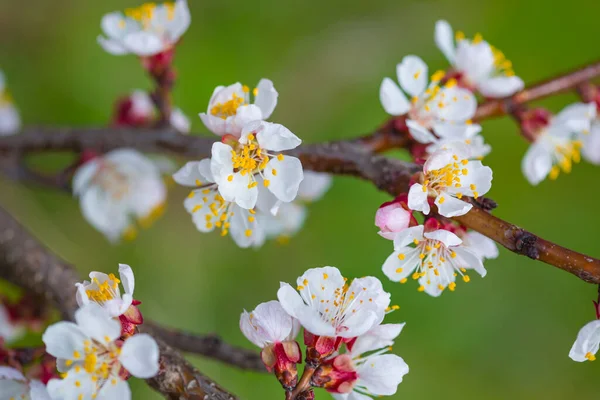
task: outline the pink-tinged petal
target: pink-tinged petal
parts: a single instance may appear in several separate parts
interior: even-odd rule
[[[452,28],[448,22],[444,20],[438,20],[436,23],[434,36],[435,42],[438,48],[444,55],[448,61],[452,64],[454,63],[455,55],[454,33]]]
[[[411,96],[420,96],[425,91],[428,81],[428,67],[420,57],[412,55],[409,55],[404,57],[401,63],[397,65],[397,70],[398,80],[403,90]]]
[[[411,210],[420,211],[427,215],[430,211],[430,207],[428,201],[428,194],[427,189],[423,190],[424,186],[420,184],[416,183],[410,187],[408,195],[408,206]]]
[[[410,104],[408,100],[396,83],[389,78],[384,78],[380,87],[380,101],[385,111],[389,114],[395,116],[406,114],[410,109]]]

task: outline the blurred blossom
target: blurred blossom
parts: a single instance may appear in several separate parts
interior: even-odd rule
[[[435,41],[438,47],[446,57],[453,67],[450,76],[458,80],[459,84],[478,91],[485,97],[497,98],[509,96],[522,89],[524,84],[520,78],[514,75],[511,62],[505,58],[504,54],[489,44],[478,33],[473,40],[465,39],[463,32],[457,32],[455,36],[448,21],[441,20],[436,23],[435,30]]]
[[[188,28],[191,21],[191,17],[186,0],[178,0],[174,3],[169,2],[159,5],[148,3],[136,8],[127,9],[124,14],[120,12],[114,12],[107,14],[102,18],[101,26],[106,37],[98,36],[98,43],[110,54],[118,55],[133,54],[144,57],[153,56],[171,49],[178,41]]]
[[[149,126],[156,120],[156,112],[155,106],[150,96],[146,91],[140,90],[134,90],[130,95],[125,98],[118,101],[116,107],[115,114],[113,118],[113,124],[116,126],[121,126],[142,127]],[[171,111],[170,122],[173,127],[182,133],[189,133],[191,124],[187,117],[180,108],[176,108]]]
[[[0,391],[1,399],[18,400],[51,400],[45,385],[38,380],[31,380],[27,378],[17,369],[4,366],[0,366]]]
[[[212,132],[220,136],[228,134],[239,138],[245,125],[250,122],[260,120],[267,120],[273,112],[277,104],[278,94],[271,81],[267,79],[261,79],[256,88],[252,90],[255,102],[251,103],[249,87],[238,82],[228,86],[218,86],[214,91],[210,99],[207,112],[199,114],[206,127]]]
[[[84,216],[92,226],[101,232],[112,242],[117,242],[120,238],[131,239],[135,238],[138,226],[147,227],[163,213],[167,192],[158,164],[133,149],[118,149],[110,152],[105,155],[93,157],[78,168],[73,177],[73,192],[75,196],[79,197],[81,209]]]
[[[394,116],[406,115],[406,124],[411,134],[416,141],[426,144],[446,139],[461,140],[472,138],[482,129],[479,125],[470,123],[475,113],[477,105],[476,99],[469,90],[458,87],[456,79],[450,79],[442,86],[440,82],[444,75],[443,71],[436,72],[431,78],[431,83],[428,84],[428,68],[421,58],[413,55],[404,57],[401,63],[397,65],[397,76],[400,87],[390,78],[384,78],[380,88],[380,100],[386,112]]]
[[[25,333],[24,326],[17,321],[14,321],[11,317],[9,310],[0,302],[0,341],[3,339],[5,342],[10,343],[22,337]]]
[[[5,136],[17,133],[21,127],[21,119],[18,111],[14,105],[11,97],[6,87],[5,76],[1,69],[0,71],[0,136]]]
[[[42,338],[48,353],[57,358],[57,368],[62,374],[63,379],[51,379],[48,383],[48,391],[52,399],[112,399],[131,400],[131,391],[126,380],[130,375],[145,379],[155,376],[159,369],[159,350],[156,341],[148,334],[136,334],[123,341],[120,340],[121,332],[120,323],[111,317],[105,309],[95,303],[89,303],[75,312],[75,322],[59,322],[48,327]]]
[[[391,280],[396,282],[405,283],[409,276],[420,282],[419,291],[423,291],[432,296],[437,297],[447,288],[454,292],[456,285],[455,281],[458,274],[462,275],[465,282],[469,282],[470,278],[466,273],[466,269],[473,269],[483,277],[487,274],[479,256],[467,247],[462,244],[462,240],[452,232],[442,229],[426,229],[423,225],[408,228],[397,234],[394,240],[394,251],[385,261],[382,268],[386,276]]]
[[[432,155],[424,165],[423,178],[420,183],[413,184],[410,188],[408,196],[408,207],[413,210],[420,211],[427,215],[430,211],[429,196],[435,197],[435,203],[441,215],[448,217],[464,215],[474,206],[460,199],[464,196],[468,196],[476,198],[490,191],[492,178],[492,170],[478,161],[470,161],[449,150],[440,150]]]
[[[568,174],[572,168],[572,164],[580,162],[580,150],[582,146],[582,136],[590,135],[592,121],[596,116],[596,103],[576,103],[566,107],[559,113],[540,126],[533,134],[534,138],[522,161],[522,172],[532,185],[537,185],[547,177],[553,180],[557,178],[561,170]]]

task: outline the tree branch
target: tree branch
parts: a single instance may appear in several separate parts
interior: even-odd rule
[[[17,285],[43,298],[57,307],[64,319],[71,320],[77,307],[74,286],[80,279],[75,269],[70,265],[61,260],[44,247],[4,210],[0,207],[0,276]],[[155,377],[147,380],[148,384],[168,399],[177,400],[235,400],[236,398],[207,377],[202,374],[184,359],[182,355],[167,344],[155,333],[159,331],[153,323],[149,328],[145,328],[146,332],[154,333],[160,349],[160,373]]]
[[[80,151],[85,148],[106,151],[123,147],[132,147],[142,151],[153,152],[163,152],[198,159],[209,156],[213,140],[204,137],[186,136],[171,130],[102,129],[66,128],[27,129],[23,134],[0,138],[0,157],[11,154],[15,150],[22,153],[33,153],[47,150],[64,151]],[[359,141],[343,141],[319,144],[304,145],[287,153],[300,158],[304,167],[314,171],[356,176],[371,182],[381,190],[395,196],[408,191],[411,177],[423,168],[415,164],[404,162],[371,153],[368,146],[362,146]],[[600,284],[600,261],[567,249],[547,241],[505,221],[491,215],[476,204],[466,215],[454,219],[462,224],[489,237],[513,252],[539,260],[574,274],[583,280],[592,283]]]

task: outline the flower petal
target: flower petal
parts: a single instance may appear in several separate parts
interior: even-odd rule
[[[408,195],[408,206],[411,210],[420,211],[427,215],[430,211],[430,207],[428,201],[428,193],[427,188],[420,184],[416,183],[410,187]]]
[[[123,46],[131,52],[139,56],[151,56],[157,54],[165,49],[165,44],[161,38],[157,34],[146,31],[141,31],[137,32],[134,32],[127,35],[123,38]]]
[[[541,142],[536,142],[531,145],[527,151],[522,161],[522,172],[527,179],[532,185],[536,185],[543,181],[550,172],[553,164],[551,155],[547,148]]]
[[[131,400],[131,391],[128,383],[121,379],[114,378],[105,383],[102,387],[98,393],[97,397],[94,399],[101,400],[110,400],[114,399],[125,400]]]
[[[579,331],[576,339],[569,353],[569,357],[575,361],[580,362],[588,360],[586,356],[589,353],[595,355],[599,349],[600,337],[600,320],[595,320],[588,323]]]
[[[427,128],[415,120],[407,119],[406,122],[408,128],[411,135],[417,142],[426,144],[427,143],[435,142],[437,139]]]
[[[281,160],[277,157],[270,160],[263,171],[264,177],[270,181],[268,188],[278,199],[284,202],[291,202],[296,198],[300,184],[304,178],[302,164],[298,158],[289,156],[284,156]]]
[[[434,34],[435,42],[437,46],[451,64],[454,64],[455,52],[454,35],[453,30],[449,23],[444,20],[437,20],[435,27],[435,32]]]
[[[449,193],[442,193],[436,197],[435,202],[439,213],[443,216],[450,218],[450,217],[459,216],[463,215],[467,213],[472,209],[473,205],[450,195]]]
[[[392,395],[396,393],[397,387],[402,381],[404,376],[409,372],[409,368],[402,358],[393,354],[386,354],[366,358],[364,363],[357,367],[357,371],[359,378],[358,385],[363,386],[371,393],[377,395]]]
[[[380,87],[380,91],[379,95],[381,103],[385,111],[389,114],[395,116],[406,114],[410,109],[410,104],[406,97],[395,82],[388,77],[384,78]]]
[[[75,320],[78,326],[85,335],[94,339],[101,343],[109,343],[114,341],[121,336],[121,324],[110,316],[107,311],[97,304],[92,302],[79,309],[75,313]]]
[[[396,234],[394,241],[394,249],[399,249],[403,248],[409,244],[414,242],[414,240],[420,241],[424,240],[423,232],[424,232],[424,225],[417,225],[419,226],[414,226],[406,229]]]
[[[420,252],[417,248],[405,247],[394,251],[385,261],[382,267],[383,272],[391,281],[398,282],[411,275],[419,263],[419,256]],[[403,257],[402,261],[399,257]]]
[[[58,322],[48,327],[42,336],[42,340],[46,347],[46,351],[51,355],[57,358],[72,359],[76,351],[83,354],[84,346],[84,341],[88,339],[88,336],[76,324],[69,322]]]
[[[261,79],[257,86],[257,94],[253,103],[260,108],[262,112],[263,119],[268,119],[273,112],[277,104],[278,94],[271,80],[267,79]]]
[[[414,97],[419,96],[425,91],[428,81],[428,67],[420,57],[412,55],[409,55],[404,57],[401,63],[397,65],[397,70],[398,80],[403,90],[410,95]]]
[[[455,234],[447,230],[443,229],[439,229],[434,231],[424,233],[424,237],[430,239],[439,241],[443,243],[446,247],[455,246],[462,244],[462,240]]]
[[[259,127],[252,127],[255,132],[256,130],[256,138],[261,148],[275,152],[293,149],[300,145],[302,141],[288,129],[284,125],[272,123],[262,121]]]
[[[113,55],[123,55],[128,54],[129,50],[124,47],[120,41],[109,39],[107,39],[102,36],[98,36],[97,41],[100,46],[107,52]]]
[[[159,367],[159,350],[158,345],[154,339],[149,334],[136,334],[126,340],[121,350],[119,360],[122,364],[124,368],[136,377],[146,379],[153,377],[158,373]]]
[[[487,272],[482,263],[481,259],[474,253],[467,249],[463,247],[457,247],[452,250],[454,250],[458,258],[459,259],[454,261],[463,268],[468,269],[472,269],[476,271],[481,277],[485,277]]]
[[[524,83],[521,78],[514,76],[500,76],[482,80],[477,88],[483,96],[490,98],[500,98],[510,96],[523,89]]]

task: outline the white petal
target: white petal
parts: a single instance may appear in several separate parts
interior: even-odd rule
[[[126,340],[123,346],[119,360],[125,368],[135,377],[146,379],[153,377],[158,373],[159,367],[159,350],[158,345],[154,339],[149,335],[145,334],[136,334]]]
[[[72,371],[63,379],[51,379],[47,385],[47,389],[50,396],[53,400],[92,400],[96,385],[91,379],[91,375],[83,371],[77,373]]]
[[[402,358],[393,354],[384,354],[367,358],[364,363],[360,365],[357,369],[359,380],[358,384],[366,387],[369,392],[376,395],[392,395],[396,393],[398,385],[402,382],[403,376],[409,372],[409,368]]]
[[[394,241],[394,249],[399,249],[403,248],[415,240],[420,241],[424,239],[423,233],[424,231],[424,226],[422,225],[412,227],[408,228],[396,234]]]
[[[398,80],[403,90],[411,96],[419,96],[425,91],[428,81],[428,68],[421,58],[413,55],[409,55],[404,57],[401,63],[397,65],[397,70]]]
[[[304,178],[300,184],[298,191],[298,199],[305,201],[315,201],[321,198],[329,189],[332,183],[332,175],[325,173],[321,173],[310,171],[303,171]]]
[[[219,192],[225,200],[225,201],[234,202],[241,207],[245,209],[251,209],[255,207],[258,195],[258,190],[256,186],[252,187],[249,187],[251,181],[248,175],[243,176],[238,171],[232,175],[232,180],[226,179],[219,184]]]
[[[354,358],[368,352],[384,348],[393,345],[394,341],[400,334],[405,324],[401,323],[402,324],[383,324],[375,326],[363,335],[359,336],[352,346],[351,354]]]
[[[46,387],[43,383],[38,380],[30,380],[30,400],[51,400],[48,392]]]
[[[406,97],[395,82],[394,82],[388,77],[384,78],[380,87],[380,94],[379,94],[381,103],[384,109],[388,114],[396,116],[402,115],[408,112],[410,108],[410,104]]]
[[[81,166],[75,171],[72,182],[72,187],[74,195],[79,195],[90,183],[92,179],[97,172],[99,167],[99,162],[96,160],[90,160]]]
[[[482,259],[494,259],[498,257],[499,253],[498,248],[496,244],[493,240],[478,232],[474,231],[468,231],[463,237],[463,245],[473,252]]]
[[[111,39],[107,39],[101,36],[98,36],[97,41],[104,50],[110,54],[115,55],[123,55],[128,54],[129,51],[126,49],[120,41],[113,40]]]
[[[199,116],[207,129],[219,136],[222,136],[229,133],[235,136],[239,136],[241,132],[241,127],[237,130],[234,131],[231,127],[233,126],[233,117],[229,117],[225,120],[221,118],[208,114],[204,113],[200,113]]]
[[[581,135],[580,138],[582,140],[583,144],[581,151],[584,158],[591,163],[596,165],[600,165],[600,122],[596,120],[591,126],[591,128],[588,134]]]
[[[89,337],[76,324],[69,322],[59,322],[49,326],[43,334],[42,339],[46,347],[46,351],[53,356],[57,358],[72,359],[75,351],[83,354],[84,342]]]
[[[109,343],[114,341],[121,336],[121,326],[120,322],[112,318],[107,311],[97,304],[92,302],[79,309],[75,313],[75,321],[77,322],[77,326],[89,337],[93,338],[101,343]],[[60,357],[64,359],[69,357]]]
[[[417,249],[409,247],[404,247],[394,251],[385,261],[382,267],[384,273],[392,282],[398,282],[411,275],[419,263],[419,255],[420,251]],[[403,261],[398,258],[401,253],[404,257]]]
[[[600,341],[600,320],[595,320],[588,323],[579,331],[576,339],[569,353],[569,357],[575,361],[582,362],[587,360],[586,355],[587,353],[596,354],[598,350]]]
[[[186,163],[182,168],[173,175],[173,179],[179,184],[184,186],[197,187],[209,183],[213,183],[214,181],[211,170],[211,159],[204,159],[198,162],[195,161]]]
[[[406,123],[410,133],[413,138],[420,143],[424,143],[424,144],[428,143],[435,142],[437,139],[428,129],[415,120],[407,119]]]
[[[11,400],[24,399],[29,399],[28,393],[29,389],[27,383],[25,382],[8,379],[0,379],[0,391],[1,399]]]
[[[119,271],[121,283],[124,289],[125,293],[133,295],[134,291],[135,285],[135,280],[133,272],[130,266],[125,264],[119,264]]]
[[[237,135],[238,132],[243,131],[247,124],[251,123],[255,121],[260,121],[264,118],[261,110],[257,105],[251,104],[240,106],[237,110],[236,115],[231,118],[232,127],[230,129],[231,133]],[[229,121],[229,117],[227,120]]]
[[[438,208],[438,212],[443,216],[450,218],[451,217],[464,215],[472,209],[473,205],[457,198],[453,197],[448,193],[442,193],[435,198],[435,203]],[[441,199],[445,199],[442,201]]]
[[[428,194],[427,189],[423,190],[424,187],[420,184],[416,183],[410,187],[408,195],[408,206],[411,210],[420,211],[427,215],[430,211],[430,207],[428,201]]]
[[[182,110],[178,108],[172,110],[170,117],[170,124],[181,133],[189,133],[191,127],[191,123],[188,117],[184,114]]]
[[[447,150],[441,150],[437,151],[430,156],[424,165],[424,172],[427,173],[431,171],[436,170],[443,168],[448,165],[453,163],[455,154],[453,151]]]
[[[104,33],[111,39],[117,39],[122,38],[128,23],[132,23],[127,19],[119,12],[113,12],[104,15],[101,20],[101,27]]]
[[[464,72],[468,80],[477,86],[481,80],[488,78],[495,69],[493,53],[488,43],[484,41],[474,44],[467,40],[458,41],[455,58],[455,64],[458,70]]]
[[[233,148],[230,146],[219,142],[215,142],[212,147],[211,153],[212,155],[210,168],[213,178],[217,184],[221,185],[225,181],[227,181],[228,176],[233,173],[233,165],[232,156]]]
[[[447,122],[443,122],[434,124],[433,129],[436,134],[442,139],[455,140],[463,140],[471,138],[481,131],[481,126],[476,124],[451,123]]]
[[[190,25],[191,21],[191,17],[187,2],[186,0],[177,0],[175,4],[175,8],[174,12],[173,19],[169,25],[168,23],[168,27],[170,38],[174,43],[176,41],[186,32]]]
[[[536,185],[543,181],[549,173],[552,167],[552,156],[543,144],[538,141],[538,142],[532,144],[527,151],[522,161],[522,172],[527,179],[532,185]]]
[[[552,124],[563,125],[576,132],[580,132],[589,130],[591,121],[596,115],[596,104],[592,102],[590,103],[575,103],[566,107],[552,119]]]
[[[480,258],[474,253],[467,249],[463,247],[457,247],[453,249],[457,255],[458,259],[455,259],[455,262],[462,267],[466,269],[472,269],[476,271],[482,278],[488,273],[484,267]]]
[[[278,300],[287,313],[298,320],[303,327],[310,332],[317,335],[330,336],[335,336],[335,328],[322,320],[319,312],[304,304],[301,296],[287,283],[281,283],[281,286],[277,293]]]
[[[261,148],[276,152],[295,148],[300,145],[302,141],[288,129],[282,125],[262,121],[259,127],[252,129],[256,131],[256,138]]]
[[[270,301],[258,305],[255,310],[250,313],[244,312],[240,320],[240,327],[242,331],[250,341],[262,348],[265,344],[282,342],[288,339],[294,330],[294,324],[293,319],[282,307],[278,301]]]
[[[453,246],[457,246],[461,244],[462,240],[458,236],[451,232],[447,230],[443,229],[439,229],[431,232],[426,232],[424,235],[425,238],[436,240],[442,242],[446,247]]]
[[[110,380],[105,383],[99,392],[95,400],[131,400],[131,391],[129,386],[127,382],[123,380],[114,378],[114,380]]]
[[[498,76],[483,80],[479,84],[478,89],[483,96],[491,98],[500,98],[510,96],[523,89],[525,83],[518,76]]]
[[[442,89],[436,98],[434,102],[437,108],[437,115],[442,118],[448,121],[463,122],[472,118],[473,118],[477,108],[477,101],[473,93],[466,89],[455,86],[456,87]],[[444,106],[440,108],[440,103]]]
[[[236,205],[230,209],[233,215],[230,220],[230,233],[232,238],[239,247],[244,248],[252,246],[261,246],[265,239],[264,234],[256,219],[251,223],[248,219],[250,215],[249,211]]]
[[[261,79],[256,87],[258,92],[253,103],[261,109],[263,119],[268,119],[271,115],[277,105],[278,93],[275,89],[271,80],[267,79]]]
[[[26,379],[24,375],[18,370],[17,369],[5,366],[0,366],[0,380],[13,380],[26,381]]]
[[[280,161],[277,157],[270,160],[264,169],[263,173],[266,179],[270,180],[270,184],[268,188],[278,199],[284,202],[290,202],[296,198],[300,184],[304,178],[303,173],[302,165],[299,159],[291,156],[286,156]],[[276,176],[274,173],[276,170]]]
[[[136,32],[126,35],[123,39],[123,46],[131,52],[139,56],[151,56],[157,54],[165,49],[165,45],[162,39],[156,34],[145,31],[139,31],[141,32]]]
[[[444,20],[437,20],[435,27],[435,32],[434,34],[435,42],[437,46],[451,64],[454,62],[455,54],[454,34],[452,28],[448,22]]]

